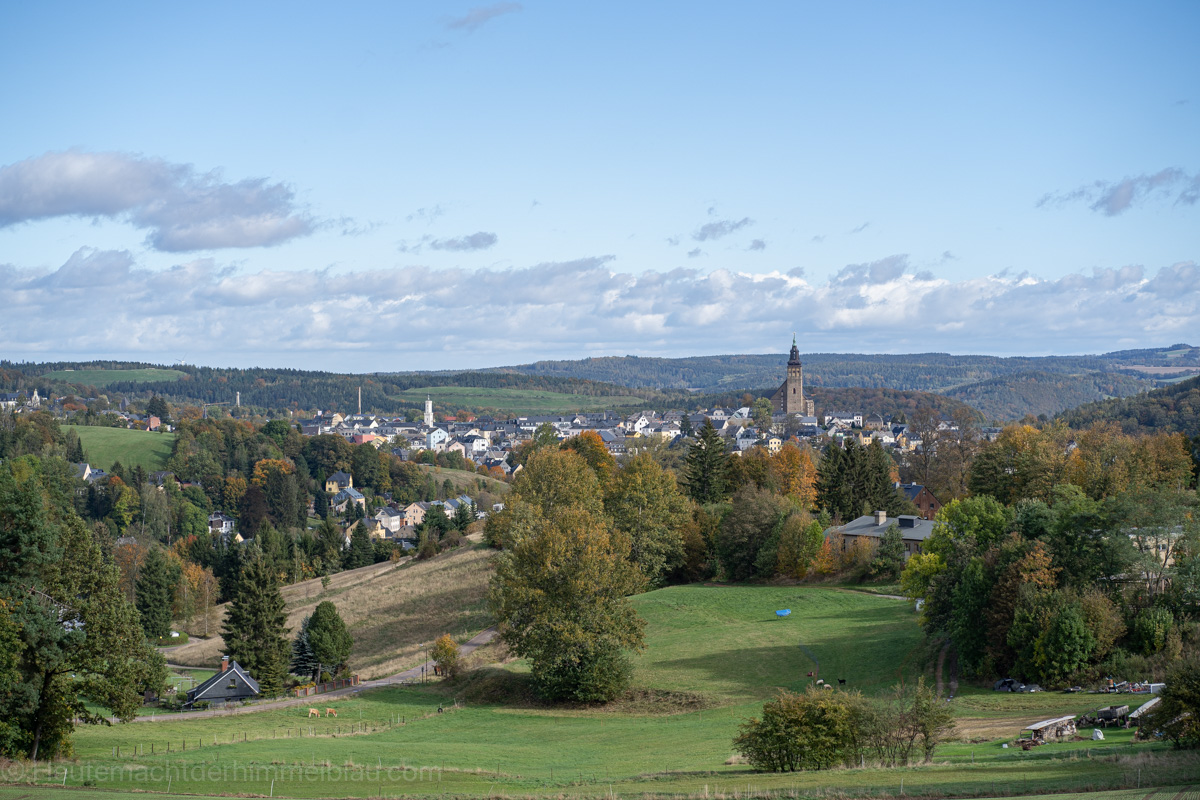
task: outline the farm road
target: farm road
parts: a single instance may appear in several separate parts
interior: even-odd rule
[[[384,678],[363,682],[356,686],[339,689],[313,696],[275,700],[246,706],[236,706],[230,710],[214,709],[178,714],[164,714],[149,716],[139,716],[134,722],[173,721],[228,716],[295,706],[310,706],[357,693],[366,689],[377,688],[401,684],[422,678],[423,664]],[[460,647],[460,655],[465,657],[480,647],[493,641],[499,635],[496,627],[490,627],[477,634]]]

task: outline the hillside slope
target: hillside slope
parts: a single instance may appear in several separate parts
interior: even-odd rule
[[[282,588],[288,616],[287,625],[293,634],[318,603],[327,600],[334,603],[356,640],[348,665],[365,679],[393,674],[420,661],[420,647],[446,632],[461,641],[491,624],[483,602],[491,572],[491,549],[478,548],[448,552],[428,561],[412,561],[399,565],[387,562],[332,575],[328,589],[322,590],[320,578]],[[219,634],[208,639],[195,638],[168,653],[168,661],[182,665],[211,668],[219,664],[225,645]],[[221,605],[210,622],[210,630],[219,631],[226,607]]]
[[[1007,421],[1020,419],[1026,415],[1054,415],[1083,404],[1113,397],[1125,397],[1149,390],[1155,385],[1153,381],[1115,372],[1091,372],[1076,374],[1031,371],[1017,373],[947,390],[943,394],[976,408],[990,420]]]
[[[1088,404],[1064,413],[1060,416],[1072,427],[1085,427],[1097,421],[1112,421],[1118,423],[1126,433],[1165,431],[1184,434],[1191,437],[1200,436],[1200,376],[1132,397]]]

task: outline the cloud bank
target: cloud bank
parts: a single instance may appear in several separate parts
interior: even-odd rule
[[[505,270],[402,268],[339,274],[330,271],[244,272],[201,258],[158,272],[140,268],[128,252],[82,249],[53,271],[0,266],[0,354],[19,359],[126,357],[165,362],[182,356],[195,363],[367,371],[501,365],[539,359],[611,354],[676,355],[783,350],[790,332],[799,331],[802,350],[830,352],[978,352],[991,353],[1100,352],[1139,344],[1187,340],[1200,330],[1200,265],[1192,261],[1165,266],[1151,274],[1138,265],[1070,275],[1057,280],[1006,274],[954,281],[912,271],[904,255],[846,266],[825,283],[809,283],[801,269],[763,275],[689,269],[634,274],[615,269],[611,257],[593,257]]]
[[[1074,202],[1087,202],[1091,210],[1102,213],[1106,216],[1116,216],[1152,197],[1172,198],[1175,204],[1194,205],[1200,198],[1200,172],[1190,176],[1180,168],[1166,168],[1157,173],[1128,177],[1116,182],[1098,181],[1066,193],[1048,194],[1038,201],[1038,208],[1049,204],[1061,205]]]
[[[225,183],[215,171],[199,175],[190,165],[172,164],[162,160],[112,152],[92,153],[73,150],[48,153],[0,168],[0,228],[59,216],[76,216],[125,220],[137,228],[148,230],[147,243],[158,251],[175,252],[274,245],[313,232],[314,221],[296,207],[293,191],[281,183],[272,184],[262,178]]]

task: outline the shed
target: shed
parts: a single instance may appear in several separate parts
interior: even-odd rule
[[[235,660],[231,662],[226,655],[222,661],[220,670],[207,680],[187,692],[187,706],[202,701],[213,703],[228,703],[257,697],[261,692],[259,685]]]
[[[1128,715],[1129,722],[1140,727],[1142,716],[1151,710],[1161,701],[1161,697],[1155,696],[1139,707]]]
[[[1031,732],[1031,738],[1038,742],[1059,741],[1064,741],[1072,739],[1077,734],[1074,716],[1065,716],[1045,720],[1028,725],[1025,729]]]

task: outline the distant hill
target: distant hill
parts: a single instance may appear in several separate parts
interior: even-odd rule
[[[1200,376],[1135,396],[1087,404],[1060,414],[1061,418],[1073,427],[1084,427],[1098,421],[1115,421],[1128,433],[1161,431],[1185,434],[1190,437],[1200,436]]]
[[[1051,417],[1065,410],[1087,403],[1112,397],[1125,397],[1149,390],[1155,385],[1155,381],[1115,372],[1091,372],[1076,374],[1031,371],[1012,374],[944,391],[946,396],[963,402],[977,409],[990,420],[1016,420],[1028,415],[1038,416],[1044,414]]]
[[[679,408],[693,410],[706,405],[740,405],[743,394],[768,395],[784,380],[787,355],[775,353],[670,358],[617,356],[565,361],[548,361],[482,370],[399,373],[348,374],[286,369],[224,369],[109,361],[36,363],[0,361],[0,391],[28,391],[37,387],[42,394],[122,395],[145,399],[156,393],[173,403],[234,403],[240,393],[241,405],[266,410],[355,410],[360,387],[364,412],[391,413],[422,408],[425,394],[432,395],[436,412],[505,415],[576,412],[593,409]],[[880,395],[877,390],[935,392],[978,409],[989,421],[1017,420],[1027,415],[1054,414],[1076,405],[1115,396],[1126,396],[1200,373],[1200,348],[1180,343],[1166,348],[1121,351],[1100,355],[1012,357],[934,353],[885,355],[816,353],[803,355],[806,387],[818,398],[823,390],[856,388],[864,399],[855,401],[856,394],[828,395],[817,403],[879,414],[866,406],[884,400],[901,401],[901,405],[881,412],[903,411],[914,399]]]

